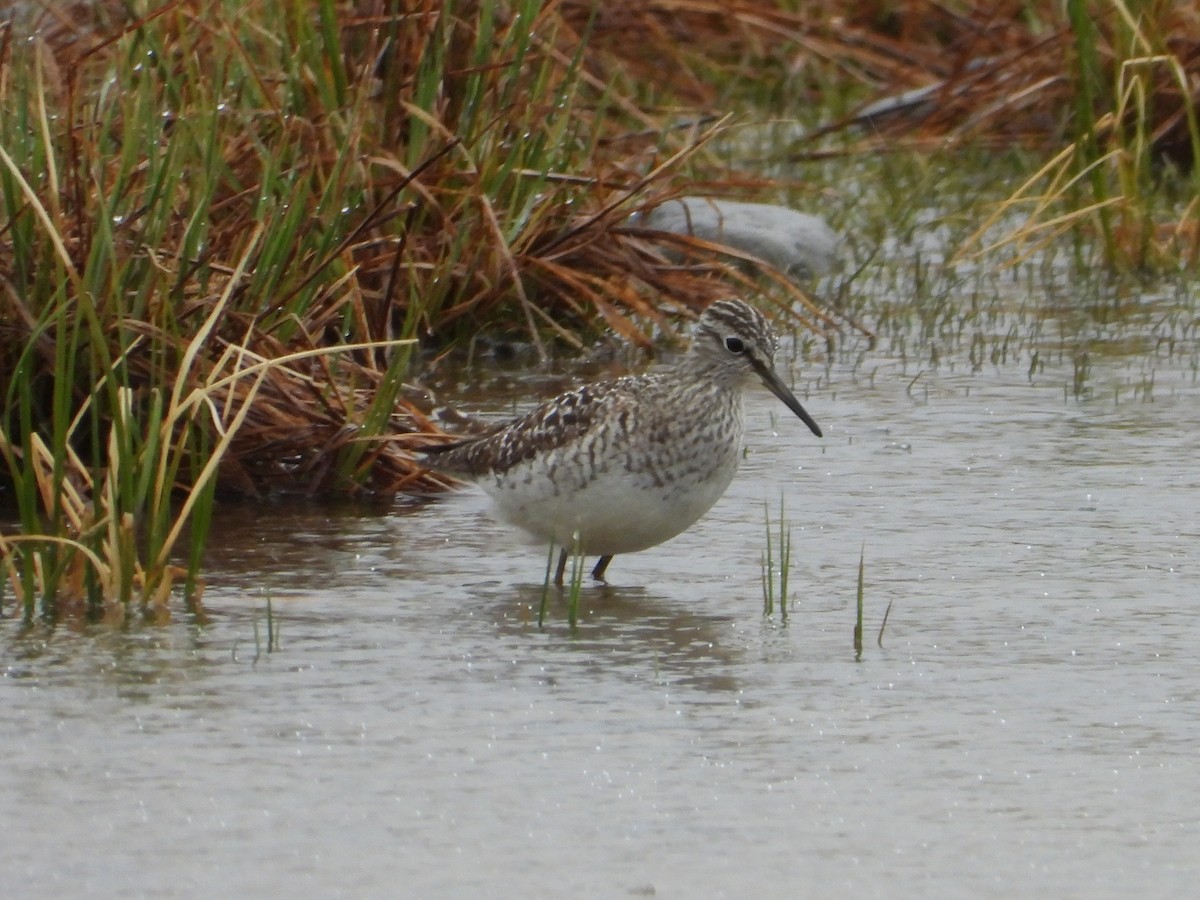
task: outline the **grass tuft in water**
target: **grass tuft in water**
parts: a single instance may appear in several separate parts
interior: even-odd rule
[[[571,629],[576,628],[585,569],[584,559],[579,550],[579,541],[577,533],[574,540],[571,557],[571,574],[566,589],[568,623]]]
[[[543,627],[551,596],[556,595],[562,596],[566,599],[569,625],[574,628],[578,619],[578,608],[581,595],[585,569],[583,556],[579,551],[578,535],[576,535],[569,553],[570,563],[570,578],[566,585],[557,585],[556,580],[558,561],[563,550],[551,542],[547,554],[547,561],[537,619],[538,628]]]
[[[781,495],[777,533],[772,534],[770,508],[764,501],[765,548],[761,555],[763,602],[763,616],[772,616],[778,605],[782,622],[786,622],[789,615],[788,583],[791,565],[791,527],[786,518],[783,498]]]
[[[269,654],[280,651],[280,630],[278,618],[274,613],[269,592],[266,599],[265,618],[266,639],[264,644],[261,638],[259,624],[259,614],[256,609],[252,619],[255,647],[255,655],[251,663],[256,665],[264,653]]]

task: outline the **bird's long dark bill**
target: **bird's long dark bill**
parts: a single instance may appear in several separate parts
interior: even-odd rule
[[[822,431],[815,421],[802,406],[791,391],[771,368],[755,360],[752,365],[766,387],[774,394],[793,412],[805,423],[816,436],[821,437]]]

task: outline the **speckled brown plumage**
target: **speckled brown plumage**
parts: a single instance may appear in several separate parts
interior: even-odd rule
[[[737,466],[743,430],[742,394],[746,384],[758,378],[819,436],[821,431],[774,372],[773,363],[777,339],[760,312],[742,301],[719,301],[703,313],[689,350],[676,366],[666,371],[593,383],[561,395],[483,435],[430,449],[427,460],[432,467],[475,480],[492,495],[502,516],[543,541],[602,557],[593,575],[600,578],[613,554],[647,549],[678,534],[695,522],[723,494]],[[560,584],[566,556],[564,549],[558,572]]]

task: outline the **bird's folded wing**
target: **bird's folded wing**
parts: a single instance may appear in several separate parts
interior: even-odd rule
[[[501,473],[533,458],[583,438],[602,419],[635,416],[638,405],[636,395],[622,389],[618,381],[587,385],[543,403],[523,416],[498,426],[486,434],[428,448],[424,451],[431,466],[448,472],[478,476],[488,473]]]

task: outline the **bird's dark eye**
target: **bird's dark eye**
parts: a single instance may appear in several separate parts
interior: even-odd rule
[[[742,353],[745,349],[744,342],[740,339],[731,335],[725,339],[725,346],[731,353],[738,354]]]

